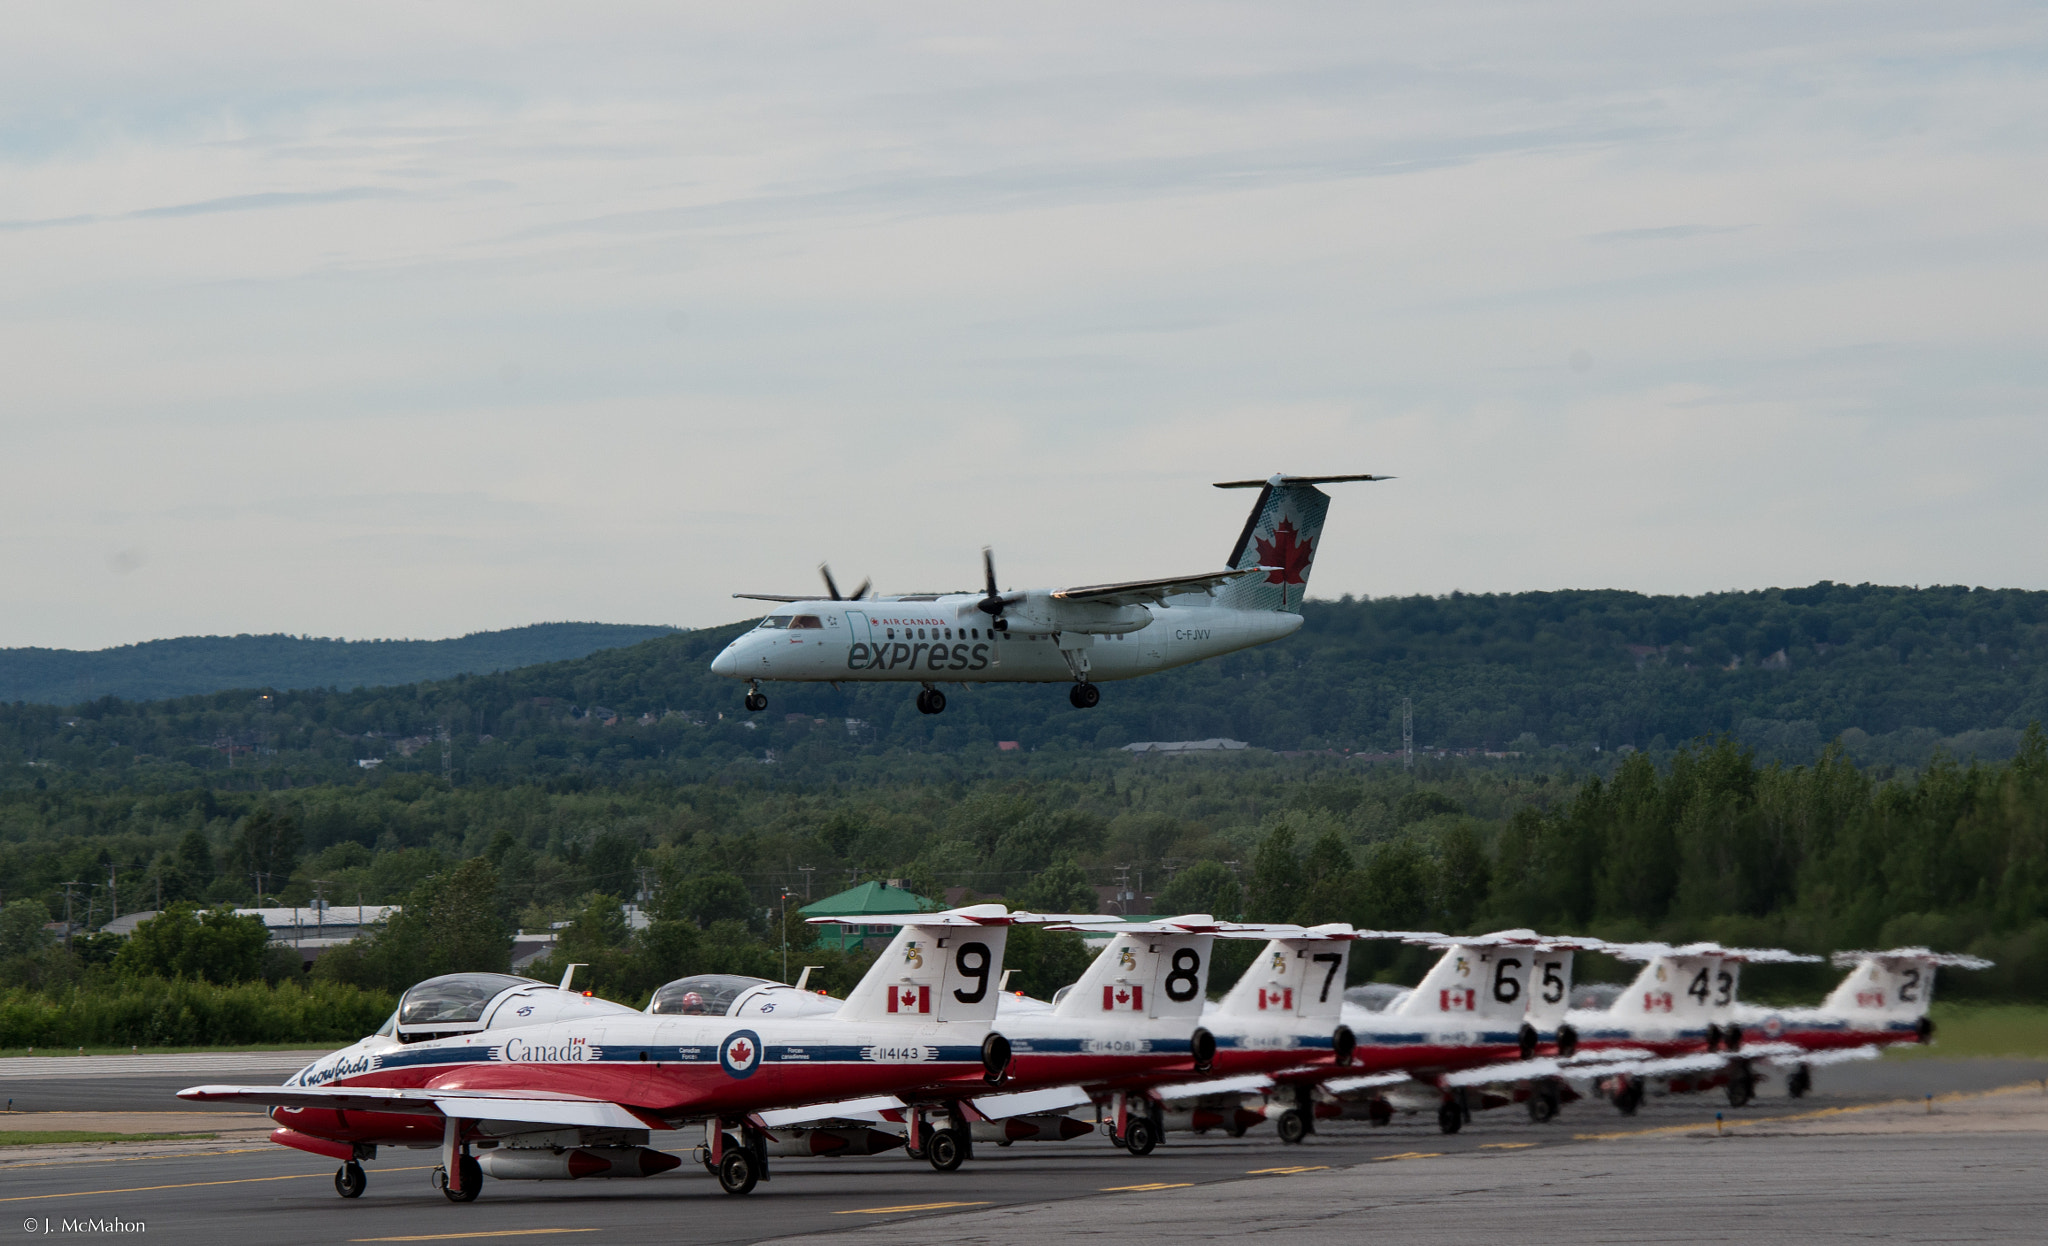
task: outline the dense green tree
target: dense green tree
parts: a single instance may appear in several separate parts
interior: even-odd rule
[[[507,972],[513,935],[499,898],[496,872],[482,856],[469,859],[452,870],[428,878],[406,896],[401,907],[382,930],[322,956],[315,964],[315,976],[355,985],[400,992],[419,980],[452,972],[473,971]]]
[[[189,904],[178,904],[139,924],[114,956],[114,965],[125,973],[226,983],[246,981],[264,976],[270,932],[260,917],[237,915],[229,910],[218,909],[202,911]]]
[[[1260,841],[1252,859],[1250,880],[1246,889],[1245,906],[1247,918],[1255,922],[1290,922],[1301,905],[1303,894],[1303,876],[1293,826],[1283,821],[1268,831]]]
[[[1095,913],[1099,899],[1080,866],[1070,858],[1056,862],[1031,877],[1029,881],[1012,892],[1011,903],[1014,907],[1041,913]]]
[[[1157,905],[1162,916],[1205,913],[1225,920],[1233,920],[1241,913],[1243,890],[1235,874],[1220,862],[1207,859],[1176,874],[1158,898]]]

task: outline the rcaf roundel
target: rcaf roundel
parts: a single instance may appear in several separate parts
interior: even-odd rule
[[[761,1058],[761,1045],[758,1035],[750,1030],[739,1030],[729,1035],[720,1047],[720,1063],[725,1072],[733,1078],[742,1079],[749,1077],[759,1066]]]

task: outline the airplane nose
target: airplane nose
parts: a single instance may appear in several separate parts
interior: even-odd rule
[[[724,677],[737,677],[739,664],[739,660],[735,650],[735,646],[729,645],[714,658],[710,665],[712,673]]]

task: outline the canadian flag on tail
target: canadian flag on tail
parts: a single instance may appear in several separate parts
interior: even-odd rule
[[[916,1013],[927,1014],[931,1012],[930,989],[928,985],[905,986],[889,985],[887,996],[887,1012],[892,1013]]]
[[[1261,1011],[1274,1009],[1292,1011],[1294,1007],[1291,987],[1289,988],[1260,988],[1258,996],[1258,1007]]]
[[[1102,989],[1103,1009],[1107,1011],[1125,1010],[1143,1011],[1143,985],[1105,984]]]
[[[1470,1012],[1476,1009],[1476,991],[1470,988],[1456,989],[1440,989],[1440,1011],[1446,1012],[1461,1011]]]

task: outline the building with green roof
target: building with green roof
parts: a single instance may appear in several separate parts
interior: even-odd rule
[[[891,882],[870,881],[803,907],[800,911],[804,917],[854,917],[871,914],[876,916],[938,911],[941,907],[937,902],[906,890]],[[868,946],[868,939],[876,939],[875,949],[885,946],[898,930],[895,925],[830,925],[818,929],[817,946],[845,951],[859,950]]]

